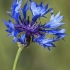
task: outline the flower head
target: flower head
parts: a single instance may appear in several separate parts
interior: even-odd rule
[[[62,37],[62,39],[66,36],[65,31],[65,29],[61,29],[60,26],[64,25],[62,24],[65,24],[60,21],[63,19],[63,16],[60,16],[60,11],[55,17],[53,11],[50,11],[54,8],[49,8],[48,10],[48,5],[50,4],[46,4],[46,6],[44,6],[42,2],[38,5],[37,4],[37,3],[31,0],[30,0],[30,4],[28,4],[28,1],[26,2],[23,8],[21,8],[22,0],[20,0],[18,3],[18,0],[14,0],[13,5],[12,3],[11,11],[12,9],[11,13],[9,12],[8,11],[9,15],[15,20],[14,24],[10,19],[8,22],[5,20],[3,20],[5,25],[6,25],[8,29],[5,31],[9,32],[9,35],[7,36],[13,36],[14,38],[13,37],[13,42],[20,42],[20,43],[25,45],[25,47],[27,46],[32,42],[36,42],[45,48],[48,48],[50,51],[50,47],[53,47],[51,46],[55,47],[55,45],[53,43],[61,39]],[[51,17],[49,22],[45,24],[41,24],[41,21],[40,23],[38,22],[37,21],[38,18],[45,17],[45,14],[49,14],[47,13],[51,12]],[[30,17],[26,15],[26,12],[29,10],[29,8],[32,14],[32,21],[30,21],[29,17],[30,19]],[[54,35],[57,37],[53,38],[55,37],[49,38],[47,37],[46,39],[46,36],[48,34]],[[23,15],[23,19],[20,14],[21,12]]]

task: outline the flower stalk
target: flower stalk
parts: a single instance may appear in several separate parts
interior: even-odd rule
[[[18,48],[16,56],[14,61],[13,68],[12,70],[16,70],[17,63],[21,53],[24,47],[18,42],[17,45],[18,43],[19,48]]]

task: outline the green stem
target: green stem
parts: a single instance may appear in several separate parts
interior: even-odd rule
[[[24,49],[19,47],[16,55],[13,67],[13,70],[16,70],[17,63],[22,50]]]

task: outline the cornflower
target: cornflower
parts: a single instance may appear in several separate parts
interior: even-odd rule
[[[66,37],[65,30],[66,29],[61,29],[61,26],[66,23],[61,22],[64,17],[65,16],[60,16],[60,12],[57,13],[55,17],[53,11],[53,8],[49,8],[48,10],[48,5],[50,4],[46,4],[45,7],[42,2],[38,5],[37,3],[31,0],[29,0],[31,2],[29,3],[28,4],[28,0],[27,0],[27,1],[24,6],[25,7],[21,8],[22,0],[18,1],[19,0],[14,0],[13,5],[12,3],[11,11],[7,11],[8,15],[13,18],[15,22],[10,21],[12,20],[7,21],[3,19],[4,23],[7,27],[8,29],[5,31],[9,32],[8,36],[13,36],[13,43],[15,42],[19,42],[20,44],[26,46],[24,47],[28,47],[31,42],[32,44],[32,42],[40,44],[42,47],[47,48],[50,50],[50,47],[55,47],[54,41],[55,42],[61,39],[64,39],[65,35]],[[37,21],[42,17],[43,17],[47,19],[45,15],[49,13],[50,12],[51,14],[50,21],[46,23],[43,24],[43,23]],[[29,9],[32,14],[32,18],[30,22],[30,16],[27,15],[27,12]],[[45,36],[47,35],[50,34],[52,35],[52,38],[49,38]],[[23,17],[22,18],[20,13],[22,13]],[[53,37],[54,34],[55,37]],[[15,70],[14,67],[13,70]]]

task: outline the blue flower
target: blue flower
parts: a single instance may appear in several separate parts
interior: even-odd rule
[[[10,19],[8,22],[5,20],[3,20],[4,23],[8,29],[6,31],[9,33],[8,36],[13,36],[13,42],[20,42],[20,43],[25,45],[25,47],[28,47],[31,42],[35,42],[39,44],[45,48],[48,48],[50,51],[50,47],[53,47],[51,46],[55,47],[54,41],[55,42],[61,39],[64,39],[65,35],[66,37],[65,30],[66,29],[62,29],[60,28],[64,23],[61,22],[61,21],[63,18],[63,16],[60,16],[60,11],[55,17],[53,11],[50,10],[54,9],[53,8],[47,9],[49,4],[45,4],[47,5],[45,7],[42,2],[38,5],[34,1],[30,0],[30,4],[28,4],[28,0],[27,1],[24,6],[25,7],[21,8],[22,0],[20,0],[18,3],[18,0],[14,0],[14,1],[11,8],[12,11],[7,13],[11,13],[9,14],[15,21],[13,24]],[[49,12],[51,11],[51,16],[50,21],[48,23],[44,24],[37,22],[37,19],[41,17],[45,17],[45,14],[49,14],[47,13]],[[26,15],[26,14],[28,10],[30,10],[32,14],[32,21],[30,21],[29,17],[30,19],[30,17]],[[56,37],[49,38],[47,37],[46,39],[46,35],[49,34],[56,36]],[[23,17],[21,17],[20,13],[24,14],[23,15]]]

